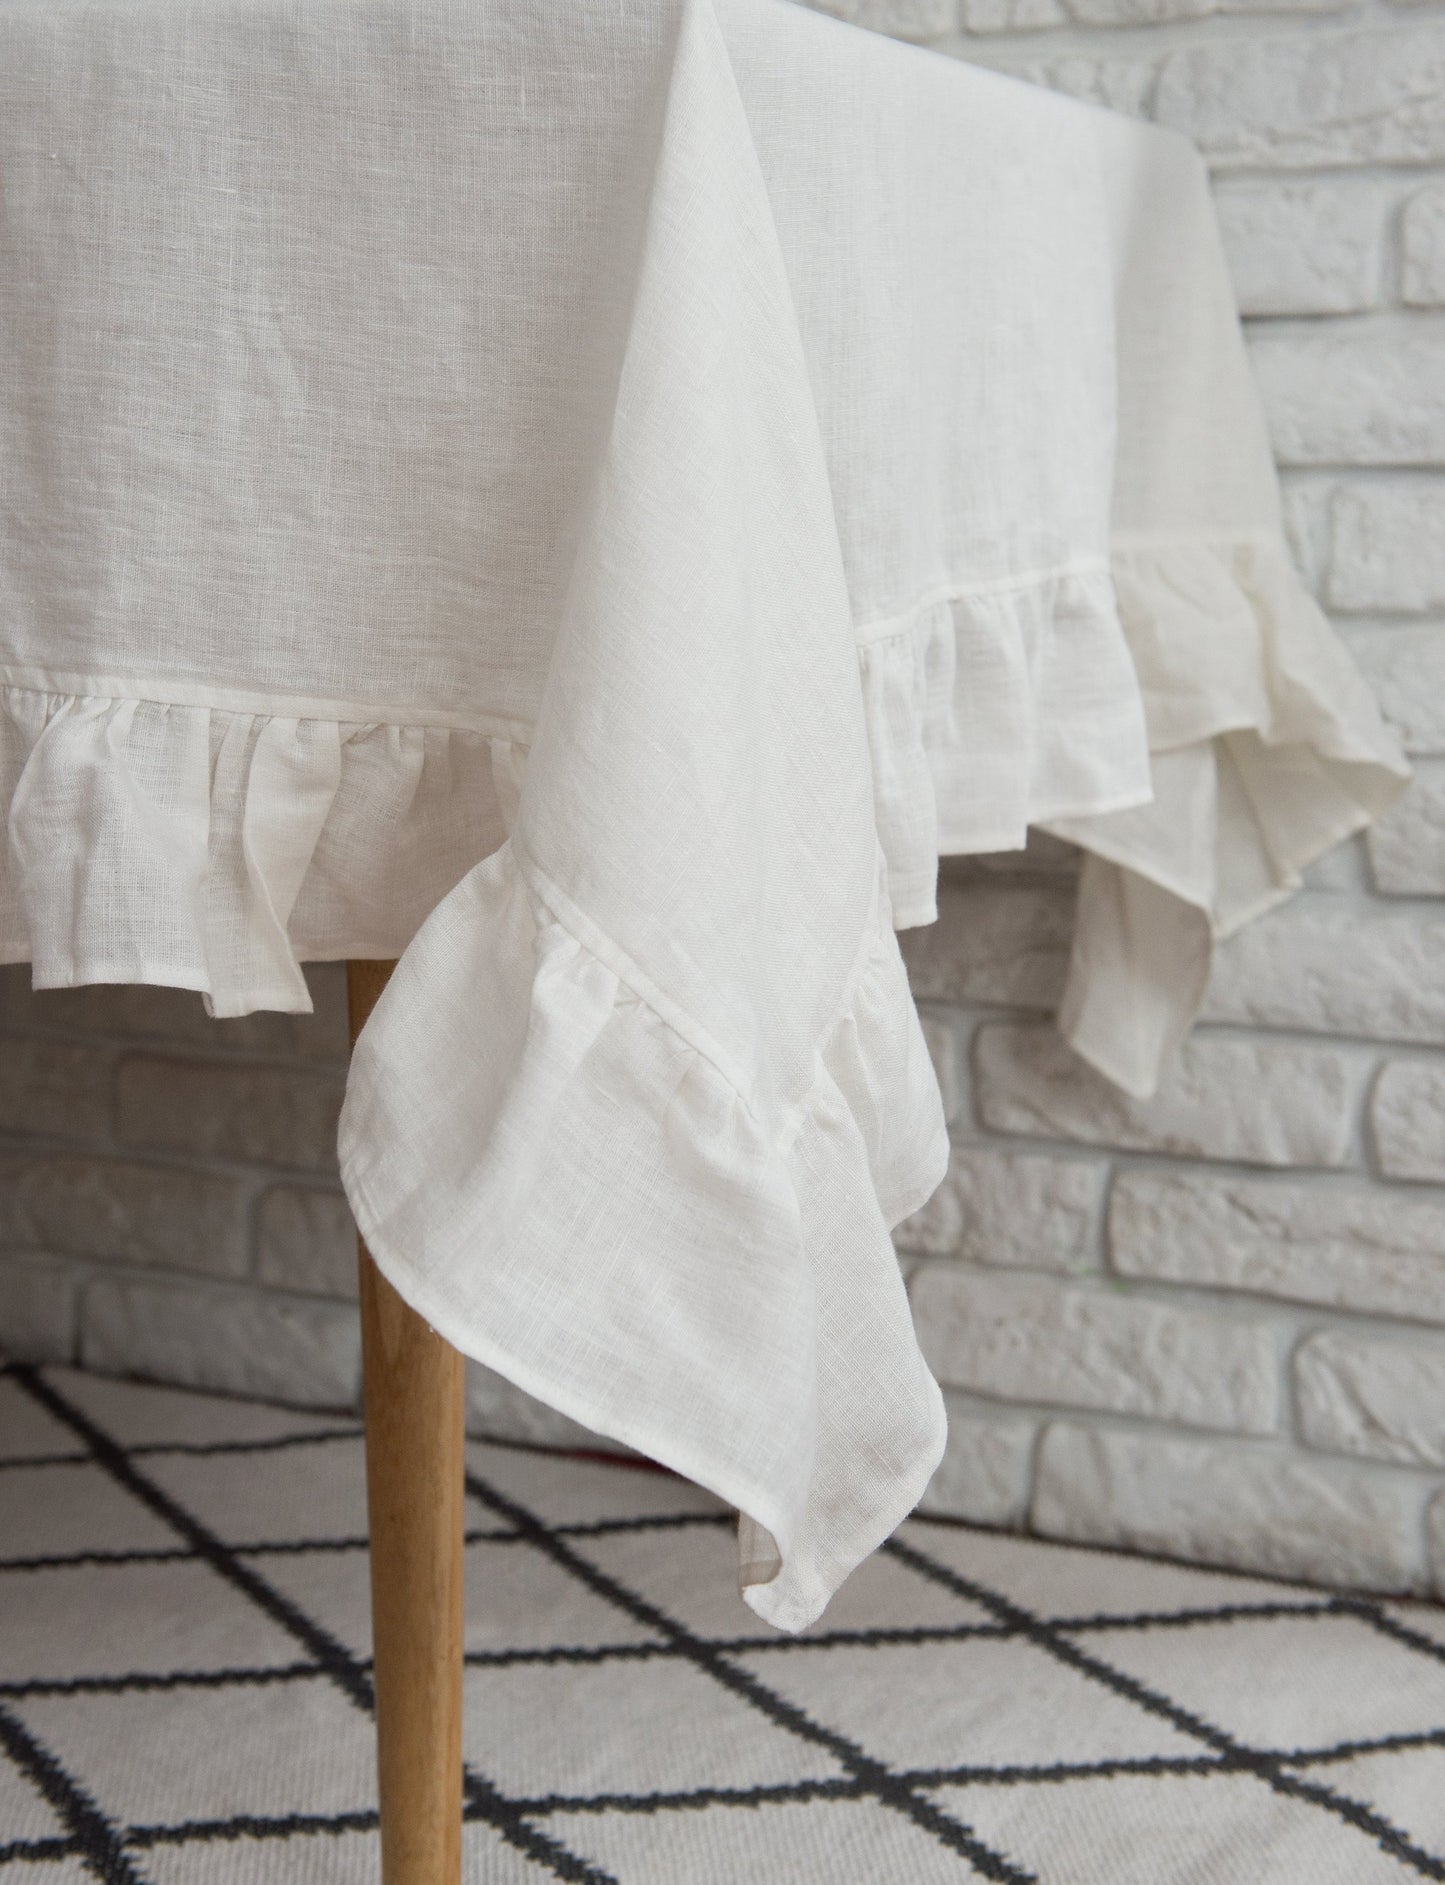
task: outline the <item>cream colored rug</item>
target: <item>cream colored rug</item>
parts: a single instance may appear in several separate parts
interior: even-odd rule
[[[697,1490],[656,1471],[507,1447],[472,1445],[469,1489],[465,1875],[468,1885],[923,1885],[980,1879],[1046,1885],[1383,1885],[1445,1877],[1445,1608],[1363,1599],[931,1521],[913,1521],[850,1581],[820,1626],[801,1640],[767,1634],[735,1596],[728,1515]],[[50,1370],[12,1369],[0,1381],[0,1885],[351,1885],[376,1878],[361,1439],[353,1422]]]

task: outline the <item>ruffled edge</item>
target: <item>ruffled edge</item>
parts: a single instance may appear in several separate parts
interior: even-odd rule
[[[878,817],[896,928],[933,921],[939,855],[1022,845],[1029,823],[1078,844],[1087,855],[1060,1027],[1077,1050],[1125,1091],[1146,1098],[1204,1002],[1214,943],[1298,890],[1308,864],[1390,808],[1410,771],[1368,688],[1274,535],[1224,537],[1120,537],[1109,573],[1089,562],[1022,581],[938,594],[863,635],[858,648]],[[31,961],[37,988],[133,981],[197,989],[215,1016],[311,1009],[302,960],[397,956],[451,887],[504,840],[519,789],[516,731],[280,714],[157,698],[157,690],[96,694],[0,684],[0,802],[8,806],[8,842],[0,851],[0,962]],[[978,805],[1013,807],[1001,829],[977,816]]]
[[[1144,712],[1106,558],[1084,558],[1030,574],[940,590],[898,617],[859,632],[859,656],[879,835],[888,863],[896,927],[934,922],[938,857],[1022,848],[1029,827],[1053,818],[1093,816],[1146,803],[1152,792]]]
[[[934,1074],[889,919],[885,881],[836,1018],[818,1044],[811,1087],[766,1119],[693,1025],[681,1033],[665,1001],[615,949],[605,959],[562,920],[567,900],[507,845],[471,873],[426,921],[355,1049],[339,1136],[343,1182],[370,1252],[394,1286],[445,1338],[537,1398],[711,1490],[738,1510],[741,1592],[758,1615],[787,1632],[807,1627],[849,1573],[916,1505],[941,1457],[946,1432],[942,1398],[921,1357],[890,1231],[934,1192],[947,1168],[948,1140]],[[605,1182],[568,1188],[574,1156]],[[745,1433],[738,1409],[759,1410]]]
[[[52,685],[0,682],[0,802],[10,806],[9,844],[0,854],[0,961],[30,961],[38,989],[101,981],[148,982],[199,990],[213,1015],[231,1017],[262,1009],[309,1012],[303,960],[398,956],[440,897],[504,840],[518,789],[513,768],[488,761],[524,748],[528,727],[463,725],[455,715],[370,719],[361,704],[266,700],[79,676],[45,676]],[[1022,847],[1030,824],[1142,805],[1152,794],[1143,711],[1106,564],[1087,558],[1015,577],[938,590],[898,616],[858,631],[857,655],[872,768],[877,835],[887,861],[895,928],[934,922],[939,856]]]
[[[31,962],[33,986],[44,989],[99,982],[145,983],[198,990],[212,1015],[229,1018],[261,1009],[308,1013],[313,1004],[299,965],[304,960],[398,956],[427,914],[475,861],[503,841],[511,775],[496,760],[512,743],[461,727],[286,715],[164,699],[141,685],[126,694],[93,694],[0,684],[0,803],[8,812],[0,857],[0,962]]]
[[[1409,782],[1410,769],[1361,674],[1297,573],[1281,537],[1263,533],[1219,538],[1120,537],[1113,560],[1115,586],[1148,717],[1154,802],[1130,812],[1044,821],[1044,828],[1086,850],[1069,974],[1059,1012],[1059,1027],[1076,1051],[1132,1097],[1147,1099],[1205,1002],[1215,944],[1298,890],[1311,863],[1389,810]]]
[[[1306,744],[1323,760],[1385,768],[1406,779],[1409,769],[1353,659],[1297,573],[1284,539],[1272,531],[1224,537],[1123,534],[1116,540],[1111,564],[1119,608],[1145,706],[1151,752],[1174,750],[1233,732],[1252,732],[1270,749]]]

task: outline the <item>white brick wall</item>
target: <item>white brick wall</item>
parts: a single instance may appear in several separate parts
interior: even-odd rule
[[[74,1360],[100,1371],[135,1373],[184,1385],[319,1406],[358,1405],[360,1380],[355,1233],[336,1174],[335,1127],[348,1054],[343,969],[332,965],[308,969],[317,1012],[308,1018],[266,1014],[220,1023],[206,1018],[198,997],[171,990],[105,986],[32,995],[24,968],[0,968],[0,1345],[24,1358]],[[469,1421],[474,1429],[553,1443],[591,1437],[482,1369],[469,1376]]]
[[[858,2],[828,10],[1176,127],[1199,142],[1215,171],[1221,222],[1275,441],[1298,556],[1416,757],[1418,783],[1379,829],[1320,864],[1307,892],[1223,950],[1202,1024],[1155,1101],[1126,1102],[1069,1055],[1042,1017],[1059,990],[1070,921],[1070,863],[1057,845],[1037,845],[1021,860],[949,865],[938,929],[913,935],[905,948],[952,1102],[955,1161],[943,1190],[899,1235],[924,1345],[950,1399],[953,1443],[927,1501],[933,1509],[1242,1566],[1380,1586],[1445,1588],[1445,3],[1413,0],[939,0],[935,5]]]
[[[924,1344],[950,1403],[952,1445],[926,1501],[933,1510],[1251,1568],[1384,1588],[1445,1588],[1445,0],[832,0],[842,16],[1174,124],[1201,143],[1219,175],[1219,209],[1269,411],[1298,554],[1418,761],[1418,785],[1380,829],[1321,864],[1307,893],[1225,949],[1203,1024],[1155,1102],[1128,1103],[1070,1058],[1047,1024],[1068,947],[1073,859],[1055,842],[1017,857],[947,865],[941,922],[906,945],[956,1140],[946,1185],[898,1237]],[[209,1023],[192,996],[106,988],[32,997],[19,970],[0,971],[0,1338],[23,1352],[324,1405],[355,1399],[357,1360],[351,1230],[336,1182],[331,1139],[346,1053],[342,977],[336,967],[312,971],[318,1015]],[[545,1441],[577,1430],[476,1370],[468,1403],[474,1427]]]

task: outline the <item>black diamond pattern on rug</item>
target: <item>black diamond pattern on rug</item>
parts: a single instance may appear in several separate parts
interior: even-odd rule
[[[847,1584],[821,1623],[797,1639],[765,1631],[736,1597],[730,1515],[711,1495],[645,1467],[472,1442],[468,1476],[465,1877],[468,1885],[738,1885],[919,1885],[983,1879],[1026,1885],[1379,1885],[1445,1877],[1445,1610],[1065,1546],[938,1520],[913,1520]],[[362,1446],[355,1421],[16,1365],[0,1372],[0,1885],[352,1885],[376,1874]]]

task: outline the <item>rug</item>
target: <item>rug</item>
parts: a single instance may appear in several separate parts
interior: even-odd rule
[[[468,1447],[465,1881],[470,1885],[959,1885],[1388,1885],[1445,1877],[1445,1607],[1355,1596],[915,1518],[849,1581],[819,1625],[799,1639],[770,1634],[737,1599],[730,1514],[693,1486],[643,1467],[479,1442]],[[354,1421],[48,1369],[0,1374],[0,1885],[356,1885],[377,1877],[362,1440]]]

